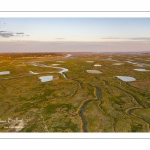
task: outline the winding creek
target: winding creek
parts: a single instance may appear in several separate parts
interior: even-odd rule
[[[1,80],[5,79],[3,80],[12,79],[24,77],[31,76],[37,74],[42,74],[47,73],[51,74],[56,73],[62,74],[65,79],[67,79],[66,74],[65,76],[65,72],[69,71],[69,69],[61,67],[56,67],[56,64],[53,64],[50,66],[44,64],[36,63],[39,62],[45,62],[43,61],[38,61],[34,62],[25,62],[22,64],[27,64],[32,65],[37,67],[41,67],[50,68],[58,69],[60,71],[52,72],[46,72],[34,73],[33,71],[29,71],[29,74],[26,74],[17,76],[13,76],[6,78],[1,78],[0,80]],[[5,72],[0,72],[1,74],[0,75],[3,74],[1,75],[10,74],[10,71],[3,71]],[[70,54],[66,54],[68,55],[62,58],[63,59],[68,58],[73,56]],[[59,65],[58,63],[57,65]]]
[[[96,94],[98,101],[99,99],[101,103],[102,96],[102,93],[100,88],[99,87],[95,87],[96,89]]]
[[[94,101],[100,101],[100,105],[102,103],[101,99],[102,101],[102,93],[100,88],[95,86],[90,85],[92,84],[87,84],[90,86],[96,89],[96,94],[95,92],[96,99],[91,99],[83,101],[78,112],[79,115],[82,121],[82,128],[83,132],[88,132],[87,126],[87,122],[84,115],[84,110],[85,112],[86,106],[87,106],[89,102]]]
[[[44,64],[39,64],[39,63],[31,62],[31,63],[30,62],[27,62],[26,64],[29,64],[34,66],[37,66],[38,67],[54,68],[54,69],[58,69],[59,71],[56,72],[42,72],[42,73],[38,73],[38,74],[43,74],[43,73],[59,73],[62,74],[64,78],[67,79],[66,75],[64,74],[64,72],[67,72],[68,70],[67,68],[63,68],[63,67],[56,67],[54,65],[49,66]],[[32,71],[29,71],[32,72]],[[35,74],[35,73],[34,74]],[[36,74],[37,74],[37,73]]]
[[[79,111],[78,112],[79,116],[81,117],[82,123],[82,128],[83,132],[88,132],[87,127],[87,122],[84,116],[84,112],[88,103],[93,100],[87,100],[83,102]]]

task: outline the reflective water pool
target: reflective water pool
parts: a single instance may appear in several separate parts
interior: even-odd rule
[[[115,76],[118,78],[123,81],[128,82],[134,81],[137,80],[133,77],[127,76]]]

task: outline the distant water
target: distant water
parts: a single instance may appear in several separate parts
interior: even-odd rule
[[[40,73],[36,73],[32,71],[30,71],[30,74],[38,74]]]
[[[73,55],[71,54],[66,54],[68,55],[63,58],[66,58],[71,57]]]
[[[111,65],[123,65],[125,63],[114,63]]]
[[[38,78],[41,79],[41,82],[45,82],[52,81],[53,80],[53,76],[43,76]]]
[[[150,64],[149,64],[138,62],[126,61],[127,62],[141,67],[146,66],[150,66]]]
[[[118,62],[117,61],[119,60],[114,60],[111,58],[107,58],[105,59],[101,59],[103,60],[114,61]]]
[[[62,70],[58,72],[60,73],[67,72],[69,70],[66,68],[61,68]]]
[[[0,72],[0,75],[3,75],[10,74],[10,71],[2,71],[4,72]]]
[[[96,66],[101,66],[103,65],[97,64],[93,65]]]
[[[142,72],[150,72],[150,70],[145,70],[147,69],[138,68],[140,69],[134,69],[134,70]]]
[[[98,70],[87,70],[88,73],[96,74],[100,74],[103,73]]]
[[[62,70],[58,72],[61,73],[64,77],[65,78],[67,79],[66,75],[63,73],[68,71],[68,69],[66,68],[61,68]]]
[[[62,64],[52,64],[52,66],[57,66]]]
[[[128,82],[134,81],[137,80],[133,77],[127,76],[115,76],[118,78],[123,81]]]
[[[65,79],[66,78],[67,79],[66,75],[63,73],[68,71],[68,69],[67,68],[57,67],[57,65],[62,65],[60,64],[54,64],[50,66],[44,64],[40,64],[33,62],[29,63],[27,63],[32,65],[35,66],[41,67],[52,68],[59,69],[60,70],[61,68],[61,71],[57,72],[48,72],[51,73],[59,73],[63,75]],[[30,71],[30,74],[38,74],[40,73],[35,73],[32,71]],[[64,62],[64,61],[63,60],[63,62]]]

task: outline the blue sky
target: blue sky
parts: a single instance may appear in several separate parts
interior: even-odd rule
[[[56,46],[59,50],[60,43],[64,45],[68,45],[70,47],[75,45],[71,43],[76,43],[77,48],[86,52],[86,48],[89,48],[89,44],[92,43],[90,46],[92,50],[98,51],[98,47],[99,48],[104,51],[109,49],[109,51],[115,51],[115,44],[117,51],[122,51],[121,46],[126,46],[128,51],[136,51],[136,44],[140,45],[140,50],[138,46],[137,51],[144,50],[149,51],[150,37],[150,18],[0,18],[0,44],[1,42],[0,48],[0,52],[8,51],[8,47],[12,47],[12,51],[16,50],[17,51],[29,51],[32,47],[36,48],[35,46],[38,41],[38,51],[40,51],[40,46],[42,51],[44,51],[42,48],[46,46],[45,50],[48,51],[48,44],[51,52]],[[18,45],[22,43],[22,48],[17,48],[13,45],[19,46]],[[63,46],[64,50],[66,51],[67,47]],[[111,50],[111,46],[109,45],[113,45]],[[55,44],[52,45],[53,41]]]

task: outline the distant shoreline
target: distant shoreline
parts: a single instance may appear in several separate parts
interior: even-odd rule
[[[77,53],[92,54],[98,54],[96,53],[101,54],[150,54],[150,51],[146,51],[136,52],[71,52],[67,51],[69,52],[0,52],[0,55],[7,54],[66,54],[71,53],[69,54],[73,53]]]

